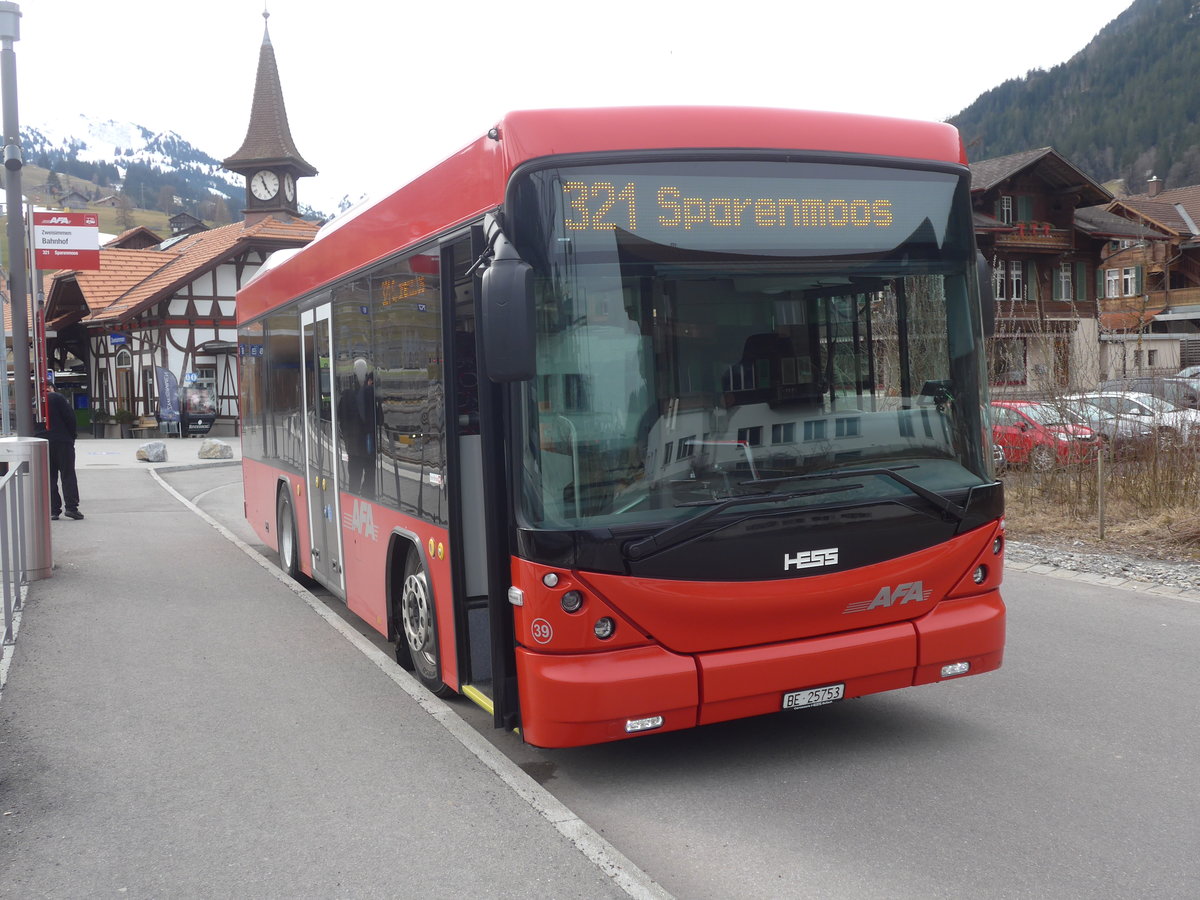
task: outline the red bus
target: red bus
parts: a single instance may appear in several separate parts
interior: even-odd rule
[[[1002,665],[1003,492],[992,467],[984,344],[992,312],[974,243],[967,162],[958,133],[948,125],[826,113],[736,108],[621,108],[514,112],[460,152],[385,198],[332,221],[307,248],[274,255],[237,297],[246,517],[288,572],[314,578],[396,646],[397,659],[435,693],[462,692],[537,747],[575,746],[771,713],[986,672]]]

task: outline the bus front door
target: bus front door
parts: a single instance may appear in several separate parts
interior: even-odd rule
[[[305,411],[305,470],[307,487],[309,532],[311,537],[311,562],[314,578],[344,597],[340,541],[335,410],[332,400],[333,379],[330,316],[331,305],[327,302],[301,313]]]

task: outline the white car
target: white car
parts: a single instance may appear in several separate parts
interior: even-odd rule
[[[1066,400],[1085,403],[1099,410],[1102,416],[1100,429],[1108,435],[1111,428],[1111,439],[1154,438],[1162,447],[1200,439],[1200,410],[1179,407],[1149,394],[1132,392],[1109,392],[1105,391],[1076,395]]]

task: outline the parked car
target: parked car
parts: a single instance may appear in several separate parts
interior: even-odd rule
[[[1152,444],[1154,435],[1153,423],[1138,416],[1121,414],[1114,408],[1115,404],[1094,402],[1097,398],[1138,397],[1151,396],[1143,394],[1102,393],[1094,392],[1090,394],[1069,395],[1058,401],[1079,421],[1091,428],[1116,451],[1135,450]]]
[[[1028,466],[1037,471],[1046,471],[1058,465],[1084,461],[1093,458],[1101,445],[1101,439],[1092,428],[1080,422],[1064,406],[1032,401],[992,401],[991,414],[993,441],[1002,447],[1008,466]]]
[[[1110,427],[1131,439],[1154,440],[1162,447],[1200,440],[1200,410],[1182,408],[1149,394],[1130,392],[1093,392],[1072,398],[1099,411]],[[1101,431],[1107,426],[1099,424]]]
[[[1200,379],[1200,366],[1189,366],[1180,370],[1174,377],[1190,379]]]
[[[1099,385],[1100,392],[1134,392],[1150,394],[1178,406],[1194,409],[1200,409],[1200,388],[1185,378],[1166,376],[1137,376],[1105,381]]]
[[[1002,474],[1007,470],[1007,459],[1003,449],[999,444],[993,443],[993,458],[994,470],[997,475]]]

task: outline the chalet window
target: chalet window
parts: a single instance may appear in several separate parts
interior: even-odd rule
[[[1121,287],[1121,269],[1106,269],[1104,273],[1105,275],[1105,289],[1104,296],[1111,298],[1122,296]]]
[[[1014,223],[1014,208],[1013,197],[1009,196],[1001,196],[999,199],[997,217],[1003,224],[1010,225]]]
[[[1054,299],[1059,300],[1068,300],[1073,298],[1073,269],[1071,263],[1067,262],[1061,262],[1058,267],[1057,276],[1055,280]]]
[[[1024,265],[1022,261],[1010,261],[1008,265],[1009,269],[1009,289],[1008,298],[1012,300],[1021,300],[1025,299],[1024,281]]]
[[[1122,270],[1122,296],[1137,296],[1140,292],[1140,267],[1124,267]]]

